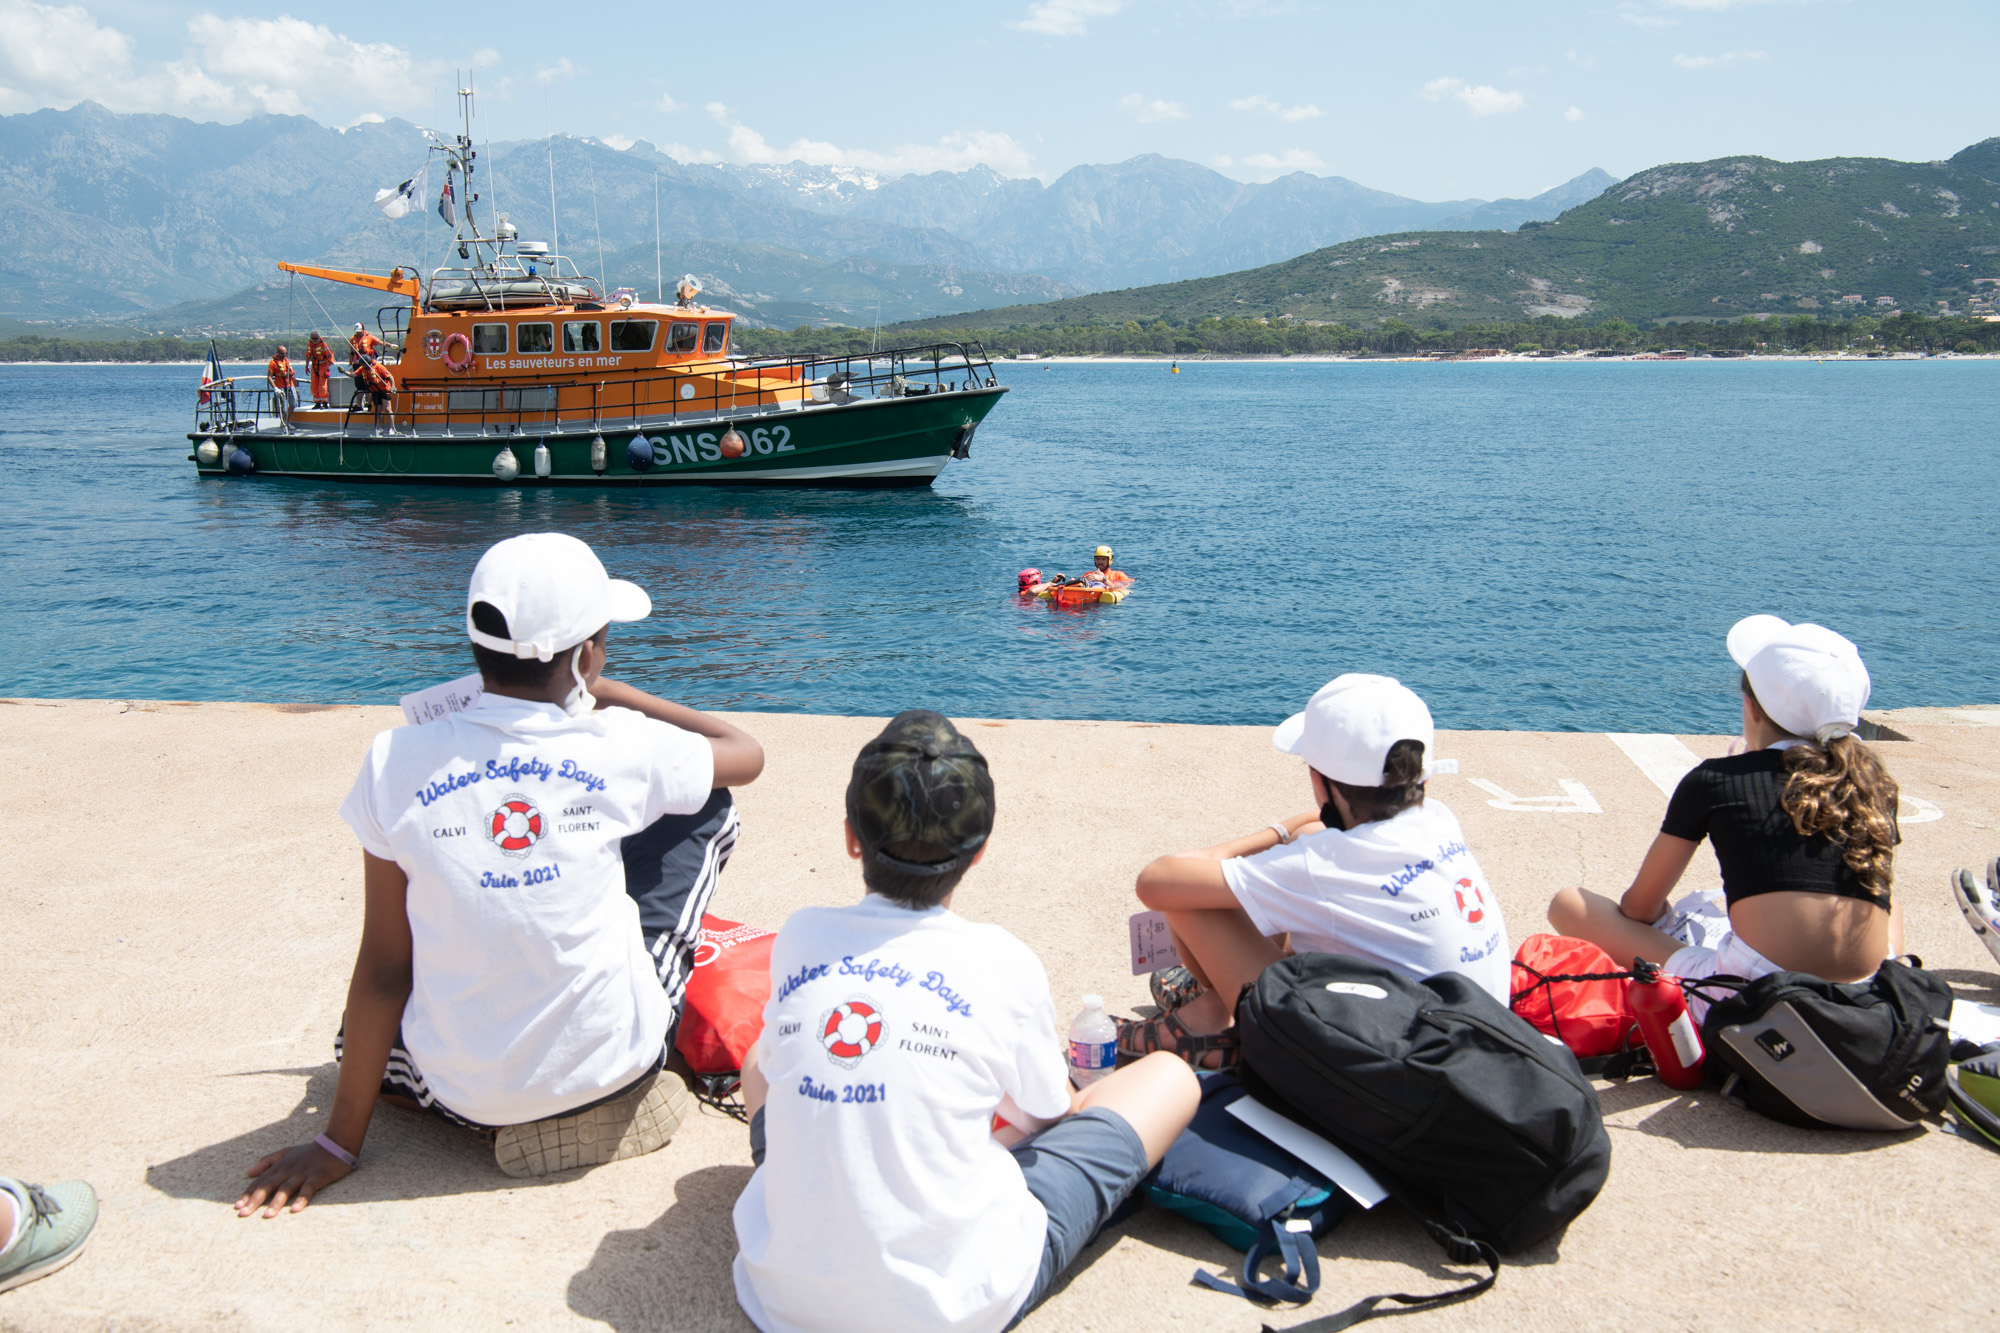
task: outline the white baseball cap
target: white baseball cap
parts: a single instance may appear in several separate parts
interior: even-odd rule
[[[611,621],[634,621],[646,618],[652,609],[648,595],[634,583],[609,578],[602,563],[586,543],[563,533],[536,533],[506,539],[489,548],[475,567],[468,592],[466,629],[473,643],[520,658],[550,661],[557,652],[582,642]],[[513,636],[512,640],[481,632],[472,622],[471,607],[478,602],[486,602],[502,613]]]
[[[1429,757],[1434,747],[1434,723],[1425,702],[1392,677],[1351,672],[1335,678],[1315,693],[1305,710],[1276,727],[1272,741],[1280,752],[1302,755],[1310,766],[1324,776],[1354,786],[1382,786],[1389,749],[1399,740],[1417,740],[1425,746],[1425,776],[1429,774]]]
[[[1744,670],[1756,699],[1773,722],[1791,734],[1824,742],[1854,732],[1872,690],[1871,680],[1855,644],[1839,634],[1816,624],[1791,624],[1774,615],[1754,615],[1738,621],[1728,632],[1727,645],[1731,657]]]

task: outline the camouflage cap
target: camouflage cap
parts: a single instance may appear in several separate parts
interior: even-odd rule
[[[911,875],[941,875],[956,871],[988,840],[994,816],[994,788],[984,755],[943,716],[930,710],[908,710],[896,716],[856,757],[846,795],[846,815],[867,854],[891,868]],[[908,861],[882,853],[881,847],[904,842],[932,844],[949,856],[936,864]]]

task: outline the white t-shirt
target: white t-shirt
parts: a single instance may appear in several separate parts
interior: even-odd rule
[[[1419,979],[1450,970],[1467,975],[1504,1004],[1509,1003],[1512,954],[1498,901],[1465,843],[1457,820],[1441,802],[1426,799],[1421,805],[1350,831],[1327,829],[1252,856],[1223,861],[1225,880],[1259,931],[1268,936],[1290,932],[1294,951],[1333,953],[1373,960]]]
[[[915,912],[871,894],[856,906],[803,909],[790,917],[775,940],[759,1065],[771,1087],[764,1111],[767,1155],[735,1205],[735,1285],[741,1308],[764,1333],[833,1330],[999,1333],[1027,1299],[1044,1252],[1047,1220],[1011,1153],[991,1137],[992,1119],[1004,1096],[1037,1119],[1054,1119],[1069,1110],[1069,1086],[1046,975],[1034,952],[998,926],[968,922],[943,908]]]
[[[448,1109],[475,1123],[498,1126],[534,1121],[585,1105],[639,1078],[660,1060],[670,1014],[625,884],[619,842],[667,814],[699,811],[713,788],[713,753],[709,740],[620,707],[568,718],[560,707],[487,693],[469,709],[434,722],[378,733],[341,812],[368,853],[397,862],[408,877],[407,910],[413,942],[413,988],[402,1018],[402,1037],[427,1085]]]

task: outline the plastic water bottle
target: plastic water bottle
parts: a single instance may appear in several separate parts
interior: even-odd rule
[[[1105,1013],[1103,997],[1093,994],[1082,996],[1083,1007],[1074,1020],[1069,1031],[1068,1054],[1071,1080],[1076,1087],[1083,1089],[1115,1069],[1117,1030],[1114,1021]]]

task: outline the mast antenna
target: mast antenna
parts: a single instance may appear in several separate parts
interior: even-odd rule
[[[659,173],[656,165],[655,174],[656,253],[656,301],[660,303],[664,302],[663,271],[661,261],[659,181]]]
[[[547,136],[549,168],[549,179],[551,206],[551,225],[552,259],[556,263],[555,272],[560,275],[559,260],[561,249],[559,239],[559,222],[557,218],[557,201],[553,163],[553,140],[548,87],[545,83],[545,132]]]

